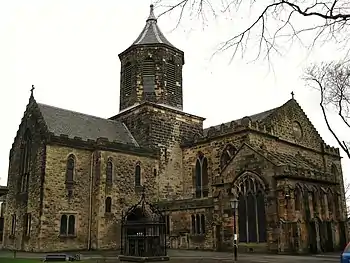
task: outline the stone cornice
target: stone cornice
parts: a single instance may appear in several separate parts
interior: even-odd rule
[[[159,157],[159,151],[157,150],[145,148],[138,147],[131,145],[122,144],[117,142],[112,142],[105,138],[99,138],[96,140],[83,140],[79,137],[69,138],[65,135],[56,136],[51,133],[49,134],[47,144],[50,145],[57,145],[75,148],[79,149],[94,150],[98,150],[116,152],[124,153],[139,156],[143,156],[151,158],[158,159]]]

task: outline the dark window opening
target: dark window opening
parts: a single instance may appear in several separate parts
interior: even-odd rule
[[[21,146],[20,161],[20,192],[27,192],[29,183],[29,177],[31,162],[31,154],[32,142],[31,135],[29,130],[28,128],[24,134],[23,142]]]
[[[208,163],[207,159],[203,155],[201,158],[197,158],[195,169],[195,179],[194,177],[195,183],[195,197],[198,198],[204,197],[208,197],[209,192],[209,188],[208,183],[209,185],[208,170]]]
[[[61,216],[60,225],[60,235],[63,236],[75,236],[75,224],[76,224],[74,215],[68,215],[64,214]]]
[[[299,188],[297,186],[296,188],[294,194],[295,210],[300,211],[301,207],[301,192]]]
[[[165,216],[166,230],[166,234],[169,235],[170,233],[170,216],[168,215]]]
[[[28,237],[30,236],[31,226],[31,222],[32,218],[30,213],[26,213],[24,217],[24,235]]]
[[[105,212],[107,213],[111,213],[112,200],[111,197],[107,197],[105,201]]]
[[[201,234],[205,234],[206,231],[204,230],[206,229],[205,224],[205,215],[195,214],[197,215],[191,215],[192,227],[192,234],[196,234],[197,235]]]
[[[266,242],[267,238],[266,233],[266,223],[265,200],[264,184],[261,181],[250,174],[247,174],[237,179],[237,189],[236,189],[238,196],[238,220],[239,242],[253,243]]]
[[[16,216],[14,213],[11,217],[11,235],[15,235],[16,229]]]
[[[106,168],[106,184],[107,186],[111,186],[113,182],[113,165],[111,160],[108,160]]]
[[[137,164],[135,168],[135,186],[141,186],[141,168],[139,164]]]

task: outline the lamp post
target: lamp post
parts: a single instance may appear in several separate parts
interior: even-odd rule
[[[234,260],[236,263],[237,259],[237,254],[238,250],[237,243],[237,236],[236,219],[236,213],[238,206],[238,201],[236,197],[237,196],[233,196],[235,197],[230,200],[231,207],[233,211],[233,244]]]

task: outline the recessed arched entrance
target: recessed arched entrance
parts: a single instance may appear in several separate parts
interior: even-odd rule
[[[146,201],[144,192],[140,201],[129,209],[122,217],[122,223],[121,230],[122,234],[121,239],[121,255],[118,257],[123,261],[134,261],[140,259],[151,258],[160,261],[168,260],[166,246],[166,224],[164,215],[154,206]]]

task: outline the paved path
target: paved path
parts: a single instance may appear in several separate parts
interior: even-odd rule
[[[320,255],[302,255],[298,256],[286,255],[262,254],[253,253],[251,254],[238,254],[238,262],[265,263],[272,263],[276,262],[283,263],[294,263],[298,262],[309,263],[317,262],[330,263],[339,262],[340,254],[335,253]],[[169,250],[168,254],[171,259],[171,262],[192,262],[194,263],[199,262],[203,263],[216,262],[232,262],[232,253],[224,252],[202,251],[194,250],[196,251],[186,250]],[[95,251],[91,252],[79,252],[82,256],[83,259],[99,259],[103,258],[115,261],[117,257],[117,252],[100,252]],[[42,258],[48,253],[35,253],[17,252],[17,258]],[[0,251],[0,257],[13,257],[13,252],[5,251]],[[76,252],[69,252],[66,254],[76,254]]]

